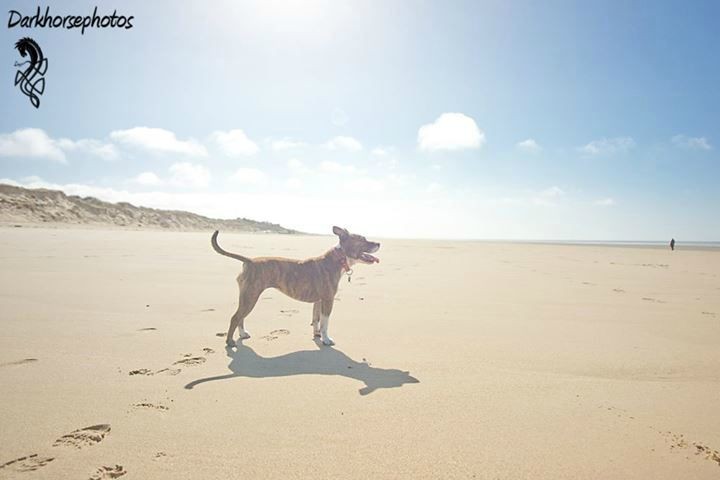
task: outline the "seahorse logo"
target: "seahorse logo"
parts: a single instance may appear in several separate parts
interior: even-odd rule
[[[45,80],[44,76],[47,71],[48,65],[48,61],[44,56],[40,46],[32,39],[27,37],[19,40],[15,45],[15,47],[23,58],[29,57],[29,60],[19,63],[16,61],[14,67],[25,67],[16,72],[15,81],[15,86],[19,86],[21,92],[27,96],[35,108],[39,108],[40,102],[40,95],[44,94],[45,84]]]

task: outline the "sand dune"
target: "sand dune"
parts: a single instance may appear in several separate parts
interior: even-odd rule
[[[223,479],[228,478],[381,478],[716,479],[720,474],[720,255],[719,251],[648,248],[395,240],[383,242],[378,265],[356,267],[351,283],[342,281],[330,326],[336,347],[319,346],[312,339],[311,306],[291,300],[273,289],[265,292],[245,324],[253,336],[234,349],[225,349],[223,336],[235,307],[238,263],[213,253],[209,245],[209,233],[0,228],[0,296],[3,334],[0,338],[0,479],[119,478]],[[332,237],[226,234],[223,247],[249,255],[311,256],[335,245]]]
[[[28,189],[4,184],[0,184],[0,224],[40,224],[66,227],[75,225],[94,226],[108,226],[134,228],[151,228],[170,230],[210,230],[219,229],[231,231],[274,233],[298,233],[280,225],[241,218],[230,220],[213,219],[189,212],[138,207],[127,203],[111,203],[102,201],[92,197],[83,197],[68,195],[60,191],[44,189]]]

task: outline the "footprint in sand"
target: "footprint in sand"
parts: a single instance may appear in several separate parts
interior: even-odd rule
[[[224,332],[218,332],[214,335],[217,337],[223,337],[227,334]]]
[[[0,364],[0,367],[8,366],[19,365],[30,363],[32,363],[38,361],[36,358],[26,358],[21,360],[10,362]]]
[[[615,292],[618,293],[625,293],[625,290],[618,288],[616,288],[612,290]]]
[[[720,465],[720,451],[712,448],[705,444],[697,442],[689,442],[682,433],[678,434],[671,431],[656,430],[665,439],[666,443],[670,443],[670,451],[682,451],[691,449],[697,457],[702,455],[705,460],[709,460]],[[620,408],[600,405],[598,408],[605,409],[613,413],[622,412],[616,415],[622,419],[623,417],[635,421],[635,417],[629,415],[628,411]],[[654,430],[653,426],[650,425],[647,427]]]
[[[701,311],[702,315],[703,315],[714,316],[712,317],[716,316],[716,313],[707,311]]]
[[[635,420],[635,417],[633,416],[628,415],[628,411],[624,409],[616,407],[601,405],[597,407],[600,409],[605,409],[608,411],[615,413],[618,418],[624,418],[632,420]],[[616,413],[618,412],[623,412],[621,413]]]
[[[67,446],[79,449],[96,444],[103,440],[106,435],[110,432],[111,428],[109,424],[99,424],[96,425],[76,430],[57,439],[53,445],[54,446]]]
[[[272,341],[278,339],[280,335],[281,336],[289,335],[291,331],[284,329],[277,329],[279,330],[275,330],[271,331],[269,335],[266,335],[260,338],[264,339],[268,341]]]
[[[139,402],[141,403],[136,403],[132,405],[133,407],[141,409],[151,409],[163,411],[168,411],[169,407],[166,406],[161,404],[155,404],[147,402]]]
[[[671,442],[670,449],[681,448],[687,448],[688,446],[687,440],[685,439],[683,434],[676,434],[669,431],[665,432],[659,431],[665,438]]]
[[[144,327],[146,328],[141,328],[137,330],[139,331],[155,331],[158,329],[154,327]]]
[[[199,365],[206,362],[206,358],[205,357],[195,356],[196,357],[189,356],[191,357],[184,358],[173,363],[173,365],[179,365],[194,366]]]
[[[642,297],[643,302],[644,301],[647,301],[655,303],[658,303],[663,304],[668,302],[661,300],[649,297]]]
[[[115,479],[120,477],[126,474],[128,472],[120,465],[113,466],[103,466],[98,469],[88,480],[96,480]]]
[[[711,449],[706,445],[699,444],[693,443],[695,450],[695,455],[704,455],[706,460],[710,460],[716,463],[720,466],[720,452]]]
[[[291,316],[294,314],[299,313],[299,310],[295,309],[289,309],[285,310],[280,310],[280,313],[283,315],[287,316]]]
[[[191,353],[184,354],[182,359],[175,362],[170,366],[153,372],[152,370],[145,368],[138,369],[130,371],[128,375],[142,375],[149,376],[161,374],[170,375],[178,375],[182,370],[173,366],[177,365],[190,366],[195,366],[206,362],[206,358],[202,356],[195,356]],[[206,346],[202,351],[206,354],[212,354],[216,351]]]
[[[680,449],[692,449],[696,455],[700,455],[704,456],[704,459],[712,461],[716,463],[720,466],[720,451],[713,449],[710,447],[701,443],[695,442],[690,443],[685,439],[683,434],[677,434],[670,431],[664,432],[659,430],[659,433],[665,437],[667,442],[669,440],[671,444],[670,447],[671,450]]]
[[[177,368],[165,368],[155,372],[155,374],[162,374],[175,376],[181,373],[181,369]]]
[[[216,310],[213,308],[207,308],[209,309],[204,309],[200,311],[202,312],[213,312]]]
[[[31,454],[33,455],[24,456],[0,465],[0,471],[6,469],[9,471],[22,472],[29,472],[34,471],[46,465],[55,459],[52,457],[41,457],[36,454]]]

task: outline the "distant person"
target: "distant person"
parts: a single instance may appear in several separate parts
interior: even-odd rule
[[[673,237],[670,242],[670,247],[673,252],[674,250],[675,244],[675,240]]]

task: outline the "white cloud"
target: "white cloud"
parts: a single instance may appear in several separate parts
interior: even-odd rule
[[[351,174],[357,171],[355,167],[351,165],[347,165],[332,161],[323,161],[320,165],[320,169],[325,172],[330,173]]]
[[[260,170],[253,168],[240,168],[235,171],[235,173],[230,177],[232,181],[242,184],[248,185],[255,184],[261,184],[265,182],[267,178],[264,172]]]
[[[258,152],[259,148],[256,143],[249,139],[242,129],[234,129],[227,131],[216,131],[211,134],[211,138],[219,147],[225,155],[233,157],[252,155]]]
[[[310,172],[310,168],[309,168],[301,161],[296,158],[292,158],[287,161],[287,166],[289,169],[297,174],[306,174]]]
[[[704,137],[689,137],[685,135],[681,134],[672,137],[672,143],[679,147],[688,149],[703,150],[707,151],[712,150],[712,146],[709,144],[708,140]]]
[[[211,175],[207,168],[199,164],[194,164],[187,162],[179,162],[172,165],[168,168],[169,173],[167,177],[163,178],[151,171],[145,171],[130,180],[133,183],[147,187],[154,187],[167,186],[185,188],[206,188],[210,183]]]
[[[173,132],[161,128],[139,127],[135,127],[127,130],[118,130],[110,132],[110,138],[115,141],[134,147],[153,152],[166,153],[178,153],[193,156],[207,156],[207,151],[204,146],[193,139],[185,140],[178,140]]]
[[[82,139],[75,141],[62,138],[57,141],[57,145],[63,150],[67,152],[79,152],[88,154],[99,157],[105,160],[116,160],[120,156],[116,146],[110,143],[104,143],[100,141],[92,139]]]
[[[25,177],[24,176],[21,180],[22,184],[13,181],[9,184],[17,186],[22,186],[23,184],[43,182],[44,181],[41,177],[33,175]],[[0,180],[0,183],[7,183],[4,181]]]
[[[336,136],[324,144],[324,147],[330,150],[345,150],[351,152],[356,152],[362,150],[362,145],[359,141],[352,137],[346,136]]]
[[[301,188],[303,184],[303,183],[300,179],[296,178],[290,178],[285,181],[285,183],[286,187],[290,189],[296,190]]]
[[[393,154],[395,147],[378,146],[371,150],[371,155],[376,158],[377,166],[388,170],[392,170],[396,169],[399,163],[397,159]]]
[[[164,183],[155,173],[147,171],[149,172],[144,172],[140,174],[133,179],[134,182],[144,186],[159,186]]]
[[[271,148],[276,151],[279,151],[306,147],[307,143],[301,141],[297,141],[289,138],[285,138],[277,140],[271,140]]]
[[[115,146],[111,144],[92,139],[82,139],[75,141],[66,138],[52,139],[44,130],[36,128],[19,129],[9,134],[0,134],[0,156],[30,157],[43,158],[61,163],[66,163],[66,153],[79,153],[99,157],[105,160],[113,160],[118,158],[119,154]]]
[[[352,180],[347,183],[346,186],[350,191],[362,193],[377,193],[383,191],[385,188],[385,184],[380,180],[372,178],[365,177],[361,177]]]
[[[295,170],[296,169],[300,169],[305,168],[305,167],[302,161],[301,161],[296,158],[292,158],[287,161],[287,164],[288,168]]]
[[[180,162],[172,165],[169,169],[171,175],[168,183],[174,186],[180,187],[197,188],[203,188],[209,185],[211,176],[209,171],[204,166],[187,162]]]
[[[412,183],[416,180],[416,175],[410,175],[390,173],[384,177],[384,182],[395,188],[402,188],[406,187]]]
[[[0,156],[27,157],[43,158],[62,163],[66,163],[65,155],[54,140],[49,137],[42,129],[32,128],[17,130],[9,134],[0,134]]]
[[[552,186],[540,192],[539,194],[541,197],[550,198],[558,197],[566,195],[565,194],[565,192],[560,188],[556,186]]]
[[[485,134],[477,125],[473,119],[461,113],[443,113],[435,122],[421,126],[418,132],[418,149],[426,151],[470,149],[480,148],[485,142]]]
[[[617,137],[613,138],[605,138],[592,141],[585,145],[579,148],[579,151],[585,154],[590,155],[613,154],[626,152],[631,149],[636,145],[634,140],[630,137]]]
[[[607,198],[599,199],[593,202],[594,205],[599,206],[612,206],[616,205],[615,199],[608,197]]]
[[[393,157],[381,157],[377,162],[378,167],[383,168],[388,170],[392,170],[396,169],[399,163],[397,159]]]
[[[426,190],[427,193],[435,193],[440,192],[444,190],[444,187],[440,184],[435,182],[431,182],[431,183],[427,185]]]
[[[529,153],[537,153],[543,150],[542,148],[534,139],[530,138],[516,144],[516,148],[522,151]]]

